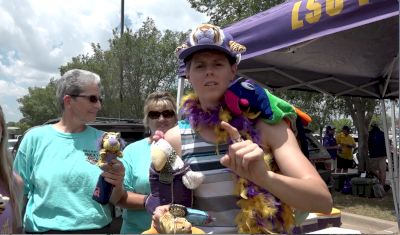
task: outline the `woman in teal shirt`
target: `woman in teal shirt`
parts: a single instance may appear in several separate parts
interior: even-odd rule
[[[149,170],[151,162],[150,153],[151,136],[153,136],[156,130],[165,132],[176,125],[177,121],[175,99],[167,92],[154,92],[147,97],[144,108],[144,116],[143,123],[150,133],[150,137],[137,141],[129,145],[124,149],[122,161],[125,167],[124,187],[126,192],[117,205],[123,208],[123,223],[121,229],[121,233],[140,233],[148,229],[151,224],[151,216],[144,208],[144,202],[146,195],[150,194],[149,174]]]
[[[124,169],[122,164],[116,159],[107,164],[104,171],[96,164],[99,157],[96,141],[102,136],[103,132],[85,124],[95,121],[97,113],[101,108],[101,85],[100,78],[97,74],[84,70],[74,69],[66,72],[58,81],[56,95],[61,114],[61,120],[54,124],[44,125],[33,128],[25,135],[19,147],[14,163],[14,169],[22,178],[24,182],[24,195],[27,201],[23,224],[26,233],[74,233],[78,234],[91,233],[110,233],[111,213],[109,205],[103,205],[91,199],[100,174],[110,183],[114,186],[110,202],[116,202],[121,196],[123,185]]]

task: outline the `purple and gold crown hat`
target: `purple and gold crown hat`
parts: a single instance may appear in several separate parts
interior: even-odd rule
[[[201,24],[191,32],[187,41],[176,49],[177,54],[179,59],[183,60],[185,62],[192,54],[201,50],[217,50],[223,52],[229,56],[235,59],[237,64],[240,62],[241,54],[246,51],[246,47],[234,41],[232,36],[228,33],[224,33],[224,31],[218,27],[211,24]]]

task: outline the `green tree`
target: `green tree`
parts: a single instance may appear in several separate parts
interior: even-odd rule
[[[270,8],[285,1],[283,0],[243,0],[239,1],[225,0],[212,1],[206,0],[187,0],[191,5],[191,7],[202,13],[205,13],[212,18],[210,18],[210,22],[221,27],[224,27],[234,22],[236,22],[247,17],[258,13],[262,11]]]
[[[370,125],[373,123],[379,124],[378,125],[383,131],[383,127],[382,116],[380,115],[380,111],[379,109],[379,113],[374,113],[373,117],[372,117]],[[386,114],[386,123],[388,124],[388,128],[391,129],[391,125],[392,117],[388,114]],[[398,121],[400,120],[396,120],[396,123],[400,122]]]
[[[306,113],[312,118],[312,122],[309,124],[308,128],[314,132],[318,132],[321,137],[323,136],[323,131],[326,125],[330,124],[337,113],[338,109],[336,99],[336,97],[329,96],[324,94],[310,92],[292,91],[277,92],[278,95]]]
[[[33,126],[42,124],[50,119],[57,118],[59,115],[59,110],[57,106],[56,97],[55,99],[56,83],[53,77],[45,88],[38,87],[28,88],[28,94],[17,100],[20,103],[21,107],[19,108],[23,116],[23,117],[20,121],[21,127],[26,130],[26,126],[32,127]]]
[[[19,122],[9,121],[11,122],[7,122],[6,125],[8,127],[12,127],[17,125],[18,123]]]
[[[114,29],[113,36],[109,41],[109,50],[105,51],[97,44],[92,44],[93,56],[82,55],[72,58],[72,61],[60,68],[61,73],[73,68],[80,68],[89,70],[97,73],[102,77],[103,92],[105,99],[102,110],[100,111],[99,116],[128,118],[142,118],[143,103],[148,94],[157,90],[167,90],[176,95],[178,62],[174,52],[175,49],[186,37],[188,33],[176,32],[169,30],[162,32],[156,28],[153,20],[149,18],[143,23],[142,27],[135,32],[128,28],[121,38],[120,34]],[[121,67],[123,73],[121,78]]]
[[[366,161],[368,158],[368,132],[370,123],[376,109],[377,104],[378,104],[377,100],[372,99],[368,99],[357,97],[345,97],[343,98],[345,105],[344,105],[346,113],[351,116],[358,133],[358,137],[359,165],[358,167],[359,171],[366,171]]]
[[[354,130],[353,125],[353,121],[351,119],[347,118],[340,118],[342,119],[337,119],[332,122],[332,123],[335,128],[337,133],[339,133],[345,125],[350,127],[353,131]]]
[[[15,125],[20,128],[20,133],[22,134],[26,132],[24,131],[27,131],[31,126],[30,127],[27,123],[21,122],[20,121]]]

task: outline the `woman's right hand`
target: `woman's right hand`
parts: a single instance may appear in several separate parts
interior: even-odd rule
[[[152,224],[153,226],[158,232],[161,231],[160,228],[160,220],[161,216],[165,214],[165,213],[169,211],[169,205],[167,205],[157,206],[153,213],[152,220]]]

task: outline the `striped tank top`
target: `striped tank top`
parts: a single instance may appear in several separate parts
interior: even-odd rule
[[[193,130],[187,120],[183,120],[178,122],[180,130],[182,147],[182,159],[189,164],[193,171],[199,171],[203,173],[205,177],[204,181],[194,192],[194,208],[206,211],[215,219],[215,221],[201,228],[207,233],[211,232],[216,233],[237,233],[235,218],[240,208],[235,204],[239,198],[233,194],[234,188],[234,181],[235,175],[227,168],[220,164],[220,158],[227,152],[228,144],[222,144],[218,146],[218,154],[216,144],[205,141],[198,133]]]

